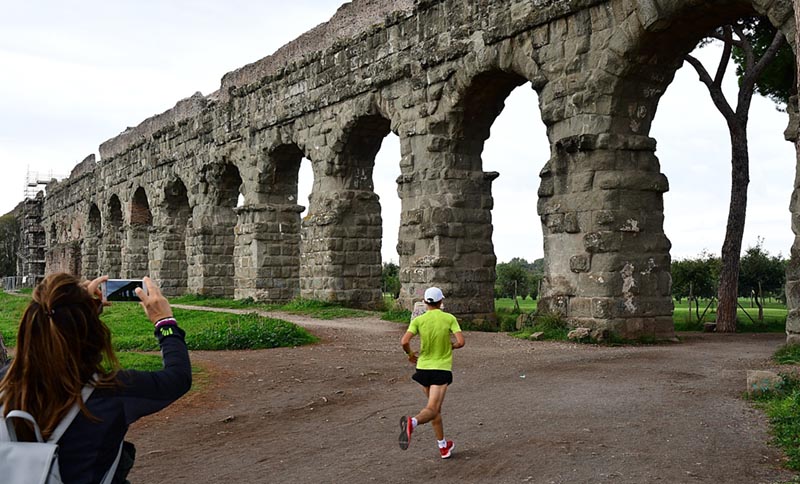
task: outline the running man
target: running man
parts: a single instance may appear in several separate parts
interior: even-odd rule
[[[458,321],[454,316],[442,310],[444,297],[440,288],[432,287],[425,290],[424,297],[427,311],[411,321],[407,331],[400,340],[409,361],[416,364],[416,372],[412,378],[422,386],[428,400],[426,407],[413,417],[403,416],[400,421],[401,431],[399,438],[400,448],[404,450],[408,448],[413,430],[419,425],[431,422],[435,432],[441,457],[445,459],[450,457],[454,446],[453,442],[445,439],[441,411],[447,388],[452,382],[452,350],[463,347],[465,343]],[[410,341],[418,333],[420,337],[420,347],[419,356],[411,350]],[[450,333],[454,334],[456,342],[451,342]]]

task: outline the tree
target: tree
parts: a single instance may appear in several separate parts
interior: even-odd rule
[[[726,234],[721,253],[722,263],[718,291],[717,332],[736,332],[736,327],[739,263],[747,206],[747,190],[749,183],[749,156],[747,140],[747,128],[750,104],[756,89],[756,82],[785,42],[785,37],[777,31],[769,45],[760,56],[753,46],[754,28],[753,19],[744,19],[732,24],[721,27],[710,34],[708,38],[721,40],[724,44],[721,58],[713,79],[700,61],[688,54],[685,60],[694,67],[702,81],[706,86],[715,105],[725,119],[728,126],[731,143],[731,192]],[[742,54],[741,74],[736,109],[730,106],[722,90],[722,82],[734,48],[738,48]],[[700,45],[704,45],[709,41],[704,39]],[[762,19],[758,23],[769,23]]]
[[[741,268],[739,276],[739,292],[741,296],[753,297],[759,309],[758,319],[763,321],[763,294],[781,294],[785,279],[785,261],[779,256],[770,257],[768,253],[762,248],[763,240],[759,238],[755,247],[749,247],[741,258]]]
[[[699,320],[699,298],[712,298],[716,293],[716,284],[719,276],[720,264],[720,259],[709,253],[703,252],[696,258],[673,261],[671,265],[672,288],[673,296],[679,301],[685,297],[695,303],[697,316]]]
[[[497,276],[495,286],[495,295],[501,297],[510,297],[515,299],[515,307],[518,308],[518,302],[515,298],[519,295],[526,295],[530,294],[530,275],[526,268],[528,264],[524,259],[512,259],[512,262],[498,264],[496,268]]]
[[[794,52],[788,43],[783,42],[772,61],[765,66],[764,70],[757,79],[755,85],[755,92],[764,96],[775,102],[779,110],[784,111],[792,96],[797,93],[796,65]],[[745,32],[752,46],[753,52],[757,58],[762,57],[769,48],[778,31],[766,17],[752,17],[743,20],[747,26]],[[741,82],[744,78],[747,61],[746,51],[734,46],[731,56],[737,65],[736,73]]]
[[[391,262],[383,263],[382,265],[381,284],[382,292],[391,294],[396,300],[399,296],[401,285],[399,279],[399,266]]]
[[[17,253],[19,246],[19,235],[20,233],[18,221],[12,212],[0,217],[0,275],[10,276],[16,274],[16,263]]]

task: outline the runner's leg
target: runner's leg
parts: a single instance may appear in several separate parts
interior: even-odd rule
[[[418,425],[431,422],[434,428],[438,440],[442,440],[444,435],[443,430],[443,421],[441,417],[441,409],[445,396],[448,385],[432,385],[424,389],[428,400],[426,407],[415,416]]]

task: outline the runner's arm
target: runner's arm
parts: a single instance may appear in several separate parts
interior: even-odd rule
[[[414,333],[410,332],[405,332],[401,339],[401,344],[404,351],[408,357],[409,361],[416,363],[417,358],[416,354],[412,350],[410,344],[411,339],[414,337]]]
[[[462,348],[465,344],[465,340],[463,336],[463,333],[459,331],[459,332],[454,333],[455,338],[456,342],[452,343],[452,348],[455,349]]]

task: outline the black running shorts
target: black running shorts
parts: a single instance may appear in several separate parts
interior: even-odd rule
[[[432,385],[447,385],[451,384],[453,380],[451,371],[441,370],[433,370],[417,369],[415,374],[411,378],[424,387],[429,387]]]

